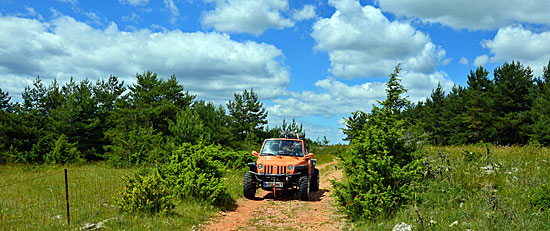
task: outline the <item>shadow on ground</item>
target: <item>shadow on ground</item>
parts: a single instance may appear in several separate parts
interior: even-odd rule
[[[286,190],[282,191],[276,191],[275,196],[273,192],[268,193],[262,197],[256,197],[252,200],[259,200],[259,201],[267,199],[281,201],[300,200],[298,194],[298,190]],[[321,201],[322,199],[329,190],[325,189],[321,189],[318,191],[314,192],[310,192],[310,200],[308,201]]]

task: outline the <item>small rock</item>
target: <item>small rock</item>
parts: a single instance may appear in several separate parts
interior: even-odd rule
[[[225,212],[221,212],[222,217],[223,216],[226,216],[228,214]]]
[[[405,223],[406,222],[402,222],[398,224],[393,227],[392,231],[410,231],[412,230],[412,226]]]
[[[458,225],[458,220],[457,220],[453,222],[448,226],[451,227]]]

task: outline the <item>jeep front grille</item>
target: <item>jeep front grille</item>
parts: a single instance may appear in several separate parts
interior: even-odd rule
[[[287,172],[287,167],[285,166],[276,166],[266,165],[265,168],[265,173],[268,174],[277,174],[281,175],[282,174],[286,174]]]

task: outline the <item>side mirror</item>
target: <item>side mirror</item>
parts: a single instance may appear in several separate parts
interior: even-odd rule
[[[312,153],[310,153],[306,155],[305,156],[306,159],[310,159],[313,158],[314,154]]]
[[[258,152],[254,151],[253,150],[251,154],[254,156],[259,157],[260,154]]]

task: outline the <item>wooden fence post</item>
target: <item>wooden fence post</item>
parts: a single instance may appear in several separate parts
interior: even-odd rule
[[[65,167],[64,171],[65,179],[65,186],[66,202],[67,216],[67,220],[69,226],[70,224],[70,220],[69,203],[68,186],[68,179],[67,174],[67,170]]]

